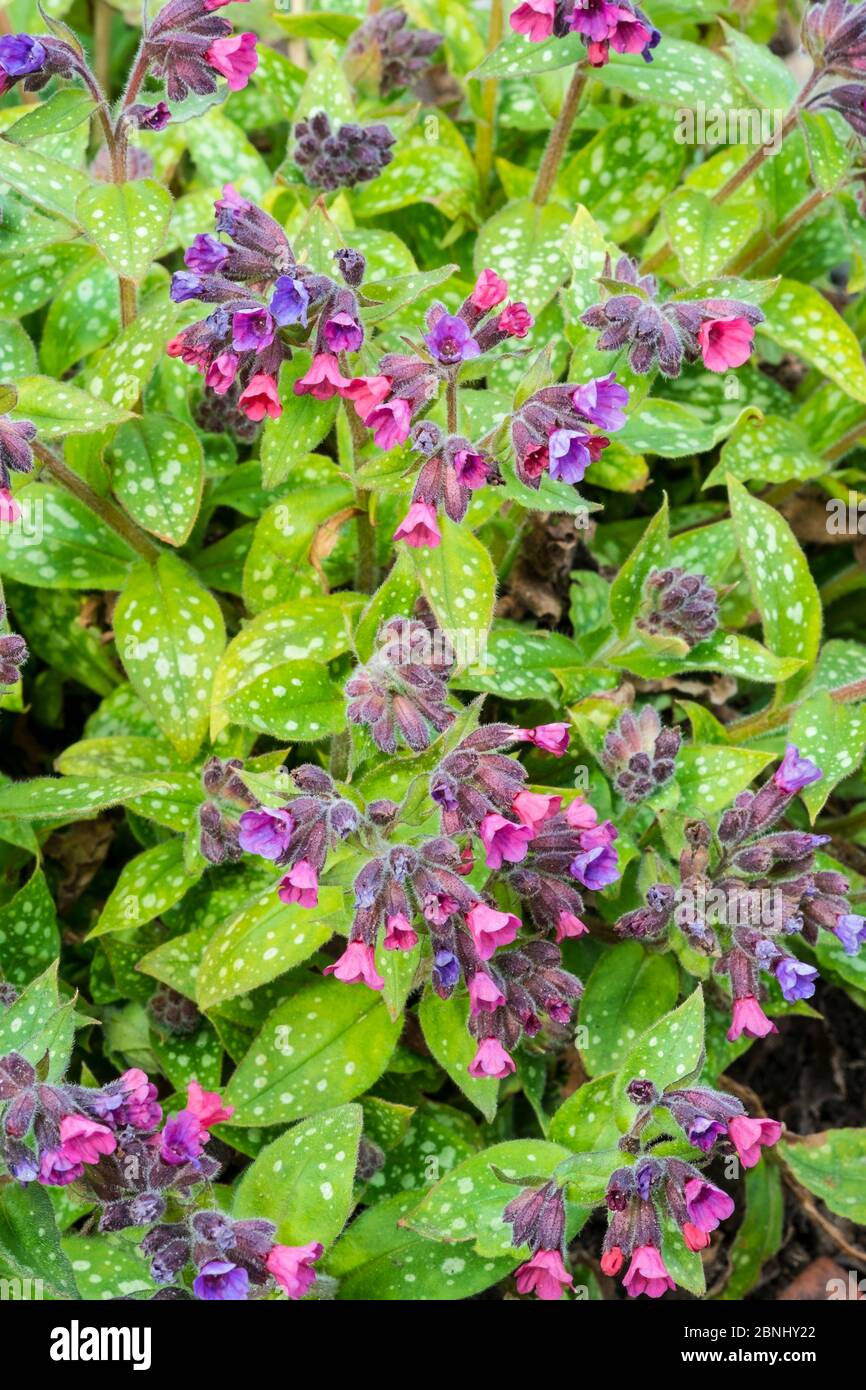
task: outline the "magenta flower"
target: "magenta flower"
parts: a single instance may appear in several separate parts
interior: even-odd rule
[[[208,1138],[208,1131],[202,1125],[198,1117],[186,1108],[168,1117],[160,1137],[160,1156],[165,1163],[174,1166],[190,1163],[196,1165]]]
[[[103,1155],[111,1154],[117,1148],[117,1139],[110,1128],[81,1115],[70,1114],[63,1117],[60,1122],[61,1151],[66,1159],[74,1163],[97,1164]]]
[[[265,373],[255,374],[238,399],[238,407],[251,421],[260,422],[267,414],[270,419],[278,419],[282,413],[282,405],[279,398],[277,383],[274,377]]]
[[[609,35],[609,42],[617,53],[643,53],[651,39],[651,31],[631,12],[616,6],[608,6],[608,16],[612,25]]]
[[[555,939],[558,945],[565,938],[582,936],[588,932],[588,928],[584,922],[574,914],[563,910],[558,916],[555,932]]]
[[[512,809],[522,824],[535,830],[558,814],[562,801],[561,796],[521,791],[515,797],[512,803]]]
[[[505,996],[491,977],[485,971],[479,970],[470,979],[468,985],[471,1016],[476,1017],[482,1012],[493,1012],[504,1005],[506,1001]]]
[[[344,312],[337,312],[326,321],[322,330],[325,343],[331,352],[336,353],[344,351],[357,351],[363,343],[363,330],[351,314]]]
[[[466,914],[466,922],[480,958],[486,961],[493,956],[498,947],[513,943],[521,926],[520,919],[512,914],[496,910],[483,903],[478,903]]]
[[[268,860],[275,861],[288,848],[294,828],[294,820],[290,812],[283,808],[262,808],[255,811],[246,811],[240,816],[238,838],[241,849],[248,853],[254,853]]]
[[[300,395],[309,393],[316,399],[322,401],[329,400],[338,392],[342,393],[350,383],[348,379],[343,377],[337,359],[333,354],[319,353],[313,359],[310,368],[304,376],[294,383],[294,393]]]
[[[120,1076],[122,1104],[106,1118],[112,1119],[117,1126],[130,1125],[142,1131],[151,1131],[157,1127],[162,1117],[161,1107],[156,1101],[157,1087],[150,1082],[145,1072],[139,1068],[131,1068]]]
[[[618,1274],[624,1262],[624,1256],[621,1247],[615,1245],[603,1253],[600,1262],[600,1267],[602,1272],[609,1277],[613,1277]]]
[[[497,813],[486,814],[480,824],[479,833],[485,848],[485,862],[488,868],[499,869],[504,861],[515,863],[521,862],[525,857],[534,833],[529,826],[515,824]]]
[[[525,34],[533,42],[538,42],[552,36],[556,5],[554,0],[523,0],[510,15],[510,27],[516,32]]]
[[[299,860],[282,879],[278,887],[278,895],[285,904],[297,903],[304,908],[315,908],[318,903],[318,875],[313,865],[308,860]]]
[[[197,1298],[207,1301],[238,1301],[247,1299],[250,1283],[248,1270],[228,1260],[212,1260],[204,1264],[193,1282],[193,1291]]]
[[[760,1149],[765,1146],[770,1147],[776,1144],[781,1135],[782,1127],[780,1122],[769,1119],[756,1119],[746,1116],[736,1116],[728,1122],[728,1136],[735,1147],[741,1162],[745,1168],[749,1169],[757,1165],[760,1159]]]
[[[193,1080],[188,1083],[186,1109],[197,1118],[201,1126],[207,1130],[216,1124],[228,1121],[234,1113],[234,1107],[223,1103],[218,1092],[204,1091],[197,1081]]]
[[[232,315],[231,325],[232,329],[232,346],[237,352],[250,351],[259,352],[270,345],[273,341],[276,327],[273,318],[267,309],[263,307],[240,311]]]
[[[346,984],[364,983],[373,990],[383,989],[384,981],[376,972],[374,960],[374,948],[359,940],[350,942],[338,961],[325,968],[324,974],[334,974],[337,979]]]
[[[277,1244],[273,1246],[266,1259],[266,1267],[289,1298],[294,1300],[303,1298],[315,1281],[316,1273],[312,1266],[323,1254],[323,1245],[317,1242],[311,1242],[305,1245],[296,1247]]]
[[[418,935],[413,929],[409,920],[403,912],[386,916],[386,933],[384,937],[383,944],[386,949],[408,951],[412,950],[418,942]]]
[[[39,1171],[39,1180],[43,1185],[56,1186],[65,1186],[77,1181],[84,1175],[84,1164],[65,1155],[61,1149],[44,1150],[40,1156]]]
[[[707,319],[700,325],[697,335],[704,365],[708,370],[721,373],[743,365],[751,354],[754,337],[754,328],[745,318],[739,317]]]
[[[782,762],[774,774],[773,781],[778,789],[788,794],[795,794],[801,791],[807,786],[821,779],[823,773],[811,759],[800,756],[798,748],[794,745],[788,743]]]
[[[666,1292],[675,1288],[675,1283],[666,1270],[659,1248],[649,1245],[635,1248],[629,1268],[623,1279],[623,1285],[631,1298],[644,1294],[651,1298],[659,1298]]]
[[[569,743],[569,725],[562,723],[552,723],[539,726],[533,729],[522,730],[516,735],[534,746],[555,756],[562,756],[567,752]]]
[[[577,0],[569,22],[570,30],[580,33],[593,42],[600,43],[607,40],[612,29],[611,16],[612,6],[604,0]]]
[[[731,1216],[734,1210],[735,1204],[728,1194],[701,1178],[695,1177],[687,1180],[684,1187],[686,1206],[690,1222],[701,1231],[708,1233],[716,1229],[720,1222]]]
[[[473,492],[486,484],[490,476],[490,469],[486,458],[484,454],[464,449],[454,452],[452,463],[457,480],[462,486]]]
[[[438,527],[435,509],[425,502],[412,502],[406,516],[400,523],[393,534],[393,540],[402,540],[412,548],[437,548],[441,542],[441,533]]]
[[[256,49],[256,35],[250,31],[215,40],[210,46],[204,55],[207,62],[226,79],[230,90],[234,92],[244,89],[258,65],[258,55]]]
[[[597,813],[593,807],[580,796],[569,803],[565,812],[566,820],[570,827],[583,831],[593,829],[598,823]]]
[[[516,1069],[514,1061],[502,1045],[496,1038],[489,1037],[480,1041],[475,1055],[468,1068],[468,1073],[476,1079],[491,1078],[501,1079],[513,1073]]]
[[[506,307],[498,318],[497,325],[499,331],[509,336],[520,338],[526,337],[534,324],[534,319],[523,302],[517,302]]]
[[[360,377],[351,379],[346,387],[342,389],[341,394],[344,398],[352,400],[358,415],[365,424],[370,414],[385,398],[389,394],[391,387],[391,379],[383,375],[377,375],[372,377]]]
[[[424,336],[424,340],[432,355],[443,365],[453,366],[479,355],[480,349],[464,319],[443,312],[436,320],[431,330]]]
[[[408,401],[400,396],[375,406],[367,415],[365,423],[374,433],[374,440],[378,447],[389,450],[405,442],[409,435],[411,423],[411,408]]]
[[[238,370],[239,358],[235,353],[227,351],[218,355],[211,364],[205,375],[205,385],[217,394],[222,395],[226,394],[233,384]]]
[[[738,1039],[744,1034],[749,1038],[756,1039],[778,1032],[776,1025],[766,1017],[755,996],[751,995],[734,1000],[733,1007],[732,1023],[726,1035],[728,1040],[732,1042]]]
[[[9,489],[3,488],[0,491],[0,524],[10,525],[21,519],[21,509]]]
[[[496,274],[492,269],[487,268],[481,271],[470,297],[472,305],[480,311],[487,312],[505,299],[508,291],[507,282]]]
[[[555,1301],[561,1299],[564,1289],[572,1283],[572,1275],[566,1270],[559,1250],[540,1250],[536,1252],[529,1261],[520,1266],[515,1273],[516,1290],[521,1294],[535,1293],[541,1301]]]

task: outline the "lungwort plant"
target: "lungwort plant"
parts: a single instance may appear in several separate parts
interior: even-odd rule
[[[472,1298],[774,1297],[807,1255],[853,1253],[866,1210],[861,1102],[866,1020],[866,645],[863,634],[866,401],[866,4],[808,4],[579,0],[334,0],[328,8],[183,0],[146,6],[142,24],[107,0],[13,0],[0,27],[0,701],[5,729],[0,806],[0,1274],[53,1298],[447,1300]]]

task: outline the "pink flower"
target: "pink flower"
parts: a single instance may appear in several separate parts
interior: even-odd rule
[[[538,748],[557,756],[562,756],[567,752],[569,743],[569,726],[564,723],[551,723],[520,731],[520,736]]]
[[[580,937],[588,932],[588,928],[584,922],[573,914],[567,911],[562,911],[559,915],[556,927],[555,941],[559,943],[566,938]]]
[[[611,821],[606,821],[581,831],[579,838],[581,849],[587,851],[599,847],[610,846],[618,837],[618,831]]]
[[[389,394],[392,380],[383,374],[370,377],[359,377],[351,379],[340,393],[343,397],[353,401],[358,415],[365,424],[372,410]]]
[[[651,37],[651,32],[630,11],[614,6],[606,6],[605,16],[610,24],[609,36],[610,44],[617,53],[639,53],[646,47]]]
[[[40,1155],[39,1180],[43,1185],[64,1186],[79,1180],[84,1175],[84,1166],[82,1162],[74,1160],[65,1156],[61,1148],[50,1150],[46,1150]]]
[[[508,945],[514,941],[521,924],[520,919],[512,914],[498,911],[482,903],[478,903],[466,914],[466,922],[471,934],[479,956],[483,960],[489,960],[499,946]]]
[[[282,902],[289,904],[297,902],[302,908],[315,908],[318,903],[318,882],[317,871],[307,860],[300,860],[291,868],[278,885],[278,894]]]
[[[512,809],[522,824],[535,830],[557,815],[561,805],[562,797],[526,791],[521,791],[515,797],[512,803]]]
[[[750,995],[734,1000],[732,1023],[726,1035],[729,1042],[733,1042],[745,1033],[747,1037],[755,1039],[762,1038],[769,1034],[778,1032],[776,1025],[765,1015],[755,996]]]
[[[250,419],[256,422],[262,420],[266,414],[272,419],[278,419],[282,413],[282,407],[279,397],[276,380],[270,374],[260,373],[253,376],[239,398],[238,407]]]
[[[736,1149],[742,1165],[748,1169],[756,1166],[760,1159],[760,1150],[762,1146],[772,1147],[779,1139],[782,1131],[782,1123],[769,1119],[754,1119],[747,1116],[736,1116],[728,1123],[728,1135]]]
[[[542,41],[552,35],[555,11],[555,0],[525,0],[512,11],[509,24],[515,32],[526,34],[532,42]]]
[[[21,516],[21,511],[20,507],[8,489],[0,489],[0,524],[13,524],[19,520]]]
[[[481,822],[479,829],[480,836],[485,847],[485,862],[488,868],[499,869],[504,861],[515,863],[520,862],[525,858],[529,844],[535,832],[528,826],[515,824],[495,812],[485,816]]]
[[[205,1092],[196,1080],[189,1081],[186,1109],[195,1115],[204,1129],[210,1129],[213,1125],[227,1121],[234,1114],[234,1106],[224,1105],[218,1092]]]
[[[754,334],[754,327],[743,317],[732,317],[706,320],[698,329],[698,339],[701,349],[704,366],[710,371],[721,372],[744,365],[751,353]]]
[[[483,269],[478,277],[471,296],[471,303],[477,309],[486,312],[502,301],[507,295],[508,287],[507,282],[496,274],[491,268]]]
[[[427,921],[438,926],[443,926],[458,909],[460,905],[457,900],[445,893],[430,893],[425,895],[422,908],[423,914]]]
[[[204,8],[205,12],[209,13],[228,4],[232,0],[204,0]],[[238,0],[239,3],[246,3],[248,0]]]
[[[733,1213],[735,1204],[728,1194],[701,1178],[694,1177],[685,1182],[684,1193],[689,1220],[699,1231],[709,1233]]]
[[[215,201],[215,211],[223,211],[231,209],[237,211],[249,211],[253,206],[251,202],[240,195],[233,184],[228,183],[223,186],[221,197]]]
[[[314,356],[310,367],[305,376],[296,381],[293,388],[296,395],[311,394],[316,399],[322,401],[329,400],[338,392],[342,393],[351,382],[342,376],[336,356],[328,353],[319,353]]]
[[[611,1249],[603,1253],[600,1263],[601,1271],[609,1277],[615,1276],[621,1268],[624,1261],[624,1257],[622,1249],[618,1246],[613,1246]]]
[[[111,1119],[113,1114],[116,1127],[130,1125],[145,1131],[155,1129],[162,1119],[162,1108],[156,1101],[157,1087],[149,1081],[147,1074],[141,1068],[131,1068],[124,1072],[119,1079],[122,1084],[123,1103],[120,1108],[112,1112],[107,1118]]]
[[[501,1079],[516,1071],[515,1062],[497,1039],[488,1036],[479,1043],[475,1056],[467,1069],[470,1075],[478,1079],[489,1077]]]
[[[256,49],[256,34],[249,32],[235,34],[214,41],[205,53],[205,60],[226,79],[230,90],[234,92],[244,89],[258,65],[258,55]]]
[[[323,1245],[317,1242],[312,1242],[306,1245],[297,1247],[274,1245],[267,1256],[266,1267],[290,1299],[299,1299],[304,1296],[315,1281],[317,1275],[311,1265],[323,1254]]]
[[[629,1268],[622,1282],[629,1296],[635,1297],[645,1293],[650,1298],[660,1298],[666,1291],[675,1289],[675,1285],[666,1269],[659,1248],[650,1245],[638,1247],[634,1252]]]
[[[536,1252],[529,1261],[519,1267],[515,1274],[516,1287],[520,1294],[535,1293],[542,1301],[555,1301],[560,1299],[565,1288],[572,1283],[572,1276],[566,1269],[558,1250],[542,1250]]]
[[[414,948],[418,940],[417,933],[413,930],[409,919],[402,913],[389,915],[386,919],[386,932],[383,943],[386,949],[408,951]]]
[[[117,1146],[117,1140],[110,1128],[81,1115],[67,1114],[60,1120],[60,1148],[64,1158],[73,1163],[97,1164],[101,1156],[111,1154]]]
[[[408,401],[401,397],[395,397],[391,400],[377,405],[367,414],[365,423],[374,433],[374,440],[378,447],[389,450],[405,442],[409,434],[411,423],[411,409]]]
[[[594,828],[598,822],[597,813],[593,807],[580,796],[568,804],[565,812],[566,820],[570,827],[580,830],[588,830]]]
[[[609,60],[609,44],[607,40],[593,41],[587,45],[587,60],[590,66],[597,67],[605,66]]]
[[[404,540],[411,548],[437,548],[441,542],[441,533],[438,527],[436,512],[432,506],[424,502],[413,502],[404,519],[400,522],[393,535],[393,540]]]
[[[363,982],[373,990],[383,989],[384,981],[376,971],[374,961],[374,948],[360,940],[349,942],[346,949],[337,962],[325,968],[324,974],[334,974],[337,979],[348,984]]]
[[[497,327],[502,333],[519,338],[525,338],[535,323],[525,304],[519,302],[508,305],[498,318]]]
[[[489,481],[490,471],[485,455],[466,449],[455,451],[453,458],[453,466],[455,475],[459,483],[471,491],[481,488]]]
[[[493,979],[484,971],[478,970],[469,981],[469,994],[472,1016],[476,1017],[480,1012],[493,1012],[498,1008],[505,1004],[505,997]]]
[[[205,384],[217,394],[225,394],[230,388],[234,381],[237,371],[239,360],[238,356],[231,352],[225,352],[216,357],[206,373]]]
[[[699,1252],[710,1245],[710,1234],[689,1222],[685,1222],[682,1228],[683,1239],[688,1249],[694,1253]]]

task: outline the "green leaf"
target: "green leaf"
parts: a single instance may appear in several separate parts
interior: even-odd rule
[[[866,705],[850,706],[835,702],[826,691],[806,700],[798,707],[790,724],[790,739],[799,749],[802,756],[810,758],[821,768],[823,775],[821,780],[804,789],[801,794],[813,822],[837,784],[860,770],[866,750]]]
[[[25,510],[25,516],[32,516],[36,524],[0,528],[0,573],[29,585],[67,589],[120,589],[137,557],[124,541],[85,505],[61,487],[52,484],[28,483],[17,495]]]
[[[313,14],[288,14],[276,13],[275,18],[280,27],[289,37],[308,39],[331,39],[344,40],[351,36],[361,22],[356,16],[337,12],[319,11]]]
[[[804,671],[792,679],[785,688],[787,692],[800,688],[817,656],[821,634],[822,612],[820,597],[806,559],[787,521],[771,506],[751,496],[741,484],[732,478],[729,482],[730,506],[741,554],[756,605],[761,614],[765,643],[780,656],[800,658],[805,664]]]
[[[615,1070],[622,1060],[630,1039],[642,1032],[659,1014],[675,1005],[679,992],[679,971],[672,955],[650,955],[636,942],[625,942],[610,949],[598,960],[587,981],[580,1006],[579,1050],[586,1070],[590,1076]]]
[[[412,559],[421,589],[436,617],[439,626],[466,649],[477,651],[491,623],[496,593],[496,576],[489,553],[471,531],[443,516],[440,521],[442,541],[436,549],[412,550]]]
[[[639,541],[621,568],[610,589],[610,613],[617,631],[622,636],[627,635],[640,609],[643,600],[645,583],[652,570],[663,566],[667,556],[669,543],[668,532],[669,519],[667,498],[661,508],[645,529]]]
[[[61,1003],[58,988],[58,962],[56,961],[28,985],[16,1000],[0,1014],[0,1056],[14,1050],[26,1058],[34,1067],[48,1055],[48,1072],[45,1078],[49,1083],[61,1080],[69,1063],[74,1033],[73,1002]]]
[[[719,1296],[720,1300],[741,1300],[757,1283],[762,1267],[777,1251],[781,1244],[784,1226],[784,1197],[780,1170],[777,1164],[762,1162],[744,1174],[745,1213],[730,1249],[730,1274]]]
[[[5,1286],[7,1278],[23,1281],[20,1289],[14,1281],[11,1289],[16,1289],[22,1300],[48,1296],[57,1299],[75,1299],[77,1295],[75,1278],[67,1255],[61,1250],[60,1237],[48,1191],[33,1182],[22,1187],[13,1181],[7,1181],[0,1190],[0,1272]],[[4,1293],[4,1297],[16,1297],[15,1293]]]
[[[706,421],[691,407],[659,396],[642,401],[630,415],[623,429],[618,433],[617,440],[636,452],[656,454],[664,458],[677,458],[704,452],[716,444],[719,431]],[[721,436],[728,432],[729,425],[721,425]]]
[[[682,109],[687,107],[689,116],[699,107],[717,107],[726,110],[743,105],[743,94],[728,63],[713,50],[666,34],[662,43],[653,51],[653,62],[647,65],[640,55],[611,53],[609,64],[593,71],[593,80],[608,88],[625,92],[641,102],[653,102]],[[569,41],[555,40],[550,42],[564,43]],[[677,111],[678,120],[683,120]]]
[[[820,476],[828,471],[828,462],[812,452],[805,434],[795,422],[771,415],[757,418],[744,414],[723,447],[718,462],[708,475],[702,487],[724,485],[727,474],[741,481],[755,480],[766,483],[778,484],[794,480],[803,481]]]
[[[528,198],[509,204],[481,227],[475,244],[474,263],[477,272],[491,265],[515,287],[519,285],[519,296],[536,316],[554,296],[569,274],[572,249],[571,214],[559,205],[552,203],[540,208]]]
[[[313,1241],[329,1246],[339,1235],[351,1211],[354,1180],[363,1118],[361,1105],[351,1104],[321,1113],[293,1127],[264,1148],[240,1180],[231,1212],[235,1219],[256,1218],[275,1222],[275,1241],[295,1247]]]
[[[0,179],[37,207],[48,213],[57,214],[70,223],[77,226],[76,203],[81,193],[92,186],[84,173],[69,164],[11,143],[7,136],[0,140]]]
[[[272,668],[250,681],[241,693],[229,695],[224,701],[224,708],[231,722],[292,741],[317,741],[346,728],[345,701],[342,688],[330,679],[327,667],[316,661],[296,658]]]
[[[866,1129],[846,1128],[815,1133],[801,1140],[785,1137],[778,1146],[779,1156],[797,1180],[824,1203],[831,1211],[859,1225],[866,1223]]]
[[[39,102],[16,121],[5,133],[4,138],[18,145],[27,145],[48,136],[56,136],[75,129],[96,111],[96,104],[89,92],[77,88],[67,87],[54,92],[47,100]]]
[[[36,365],[36,355],[33,343],[26,331],[16,322],[0,321],[0,376],[13,379],[34,372]]]
[[[681,748],[676,759],[675,779],[680,791],[680,801],[677,809],[687,815],[701,816],[714,813],[728,806],[741,791],[745,790],[773,759],[772,753],[736,747],[692,744]]]
[[[866,402],[866,366],[855,334],[830,303],[815,287],[784,278],[773,296],[766,304],[766,320],[760,327],[760,332],[786,350],[800,357],[839,385],[848,395]]]
[[[75,1233],[63,1237],[62,1248],[75,1272],[79,1298],[88,1301],[111,1301],[123,1296],[154,1292],[156,1287],[150,1275],[147,1261],[124,1236],[94,1234],[82,1235]]]
[[[264,488],[272,489],[282,483],[303,457],[320,444],[334,423],[338,402],[336,396],[328,401],[319,401],[309,393],[294,395],[294,384],[309,370],[310,358],[308,352],[296,352],[292,360],[283,364],[280,375],[279,392],[284,409],[279,419],[266,422],[261,447],[262,476]]]
[[[560,1143],[577,1152],[603,1150],[613,1147],[618,1143],[620,1132],[614,1114],[614,1075],[610,1073],[584,1083],[563,1103],[551,1118],[547,1136],[551,1141]]]
[[[60,939],[54,902],[41,869],[36,869],[23,887],[0,909],[0,959],[5,979],[20,987],[47,968],[60,955]]]
[[[224,624],[218,604],[180,559],[164,553],[153,568],[144,563],[135,570],[117,602],[114,623],[118,649],[135,690],[151,712],[161,730],[184,760],[193,758],[207,732],[211,685],[225,642]]]
[[[54,821],[91,817],[112,806],[135,798],[160,787],[161,779],[154,777],[126,776],[40,778],[9,784],[0,788],[0,818],[7,817]]]
[[[308,486],[296,486],[287,497],[267,509],[256,526],[243,574],[243,596],[248,608],[255,613],[290,599],[299,599],[309,595],[321,596],[322,581],[310,562],[310,551],[318,530],[353,503],[353,492],[348,483],[338,478],[335,471],[331,479]]]
[[[149,414],[138,420],[129,421],[116,432],[106,453],[106,460],[111,469],[113,490],[127,512],[142,528],[174,546],[182,545],[188,538],[198,514],[204,481],[204,459],[202,447],[196,432],[182,421],[155,414]]]
[[[569,205],[576,200],[588,209],[603,234],[623,244],[652,221],[666,197],[677,185],[686,157],[685,146],[676,142],[670,113],[647,106],[639,106],[607,124],[570,159],[561,172],[558,186],[567,191]],[[606,177],[614,167],[617,171],[615,178]]]
[[[362,985],[348,986],[330,977],[307,984],[272,1013],[234,1074],[225,1093],[225,1100],[235,1106],[232,1124],[244,1127],[284,1123],[331,1108],[367,1090],[386,1068],[402,1025],[391,1020],[379,996]]]
[[[680,1006],[657,1020],[630,1047],[613,1082],[614,1100],[618,1122],[623,1132],[629,1128],[635,1116],[635,1109],[625,1094],[629,1082],[634,1078],[650,1079],[661,1091],[672,1085],[684,1085],[698,1070],[702,1059],[704,1042],[704,1006],[702,990],[699,985],[692,995]]]
[[[419,1009],[419,1018],[424,1037],[434,1058],[464,1094],[489,1122],[493,1120],[497,1107],[499,1083],[495,1078],[474,1078],[467,1071],[476,1051],[476,1044],[467,1031],[469,1008],[468,999],[456,997],[444,1001],[429,989],[423,996]]]
[[[399,137],[393,149],[393,159],[375,178],[354,188],[351,197],[352,207],[357,216],[366,219],[420,203],[430,203],[450,220],[475,215],[479,196],[478,173],[471,153],[457,126],[441,111],[423,112],[419,122]]]
[[[85,189],[76,200],[76,213],[79,223],[117,274],[133,280],[142,280],[165,240],[172,211],[172,198],[167,188],[149,179],[125,183],[101,183]]]
[[[168,301],[153,303],[141,308],[135,320],[118,337],[88,364],[86,375],[89,390],[96,396],[128,414],[139,400],[158,363],[164,359],[166,343],[176,328],[180,307]]]
[[[511,699],[557,699],[561,690],[560,682],[554,672],[581,664],[577,647],[570,639],[559,633],[506,626],[492,631],[478,659],[467,671],[453,679],[451,685],[453,689],[489,692]]]
[[[102,400],[81,389],[45,376],[36,375],[22,378],[16,382],[18,400],[13,413],[14,418],[32,421],[43,441],[76,434],[91,434],[121,422],[128,417],[129,411]]]
[[[800,659],[778,656],[751,638],[718,630],[712,637],[698,644],[684,655],[670,656],[643,648],[633,648],[619,655],[608,658],[611,664],[648,679],[655,679],[687,671],[715,671],[759,682],[776,683],[784,681],[795,674],[804,664]],[[678,561],[678,557],[672,553],[669,559]]]
[[[665,205],[664,221],[671,245],[677,256],[684,275],[690,283],[698,283],[719,273],[762,226],[762,210],[754,203],[716,206],[706,194],[694,189],[682,188]]]
[[[196,979],[196,998],[201,1008],[206,1010],[270,981],[304,961],[329,940],[337,927],[344,894],[340,888],[320,887],[318,908],[307,909],[295,904],[284,904],[279,898],[275,884],[271,884],[243,903],[213,935],[203,955]]]
[[[152,920],[177,903],[200,878],[204,866],[191,875],[184,865],[183,840],[172,838],[156,845],[131,859],[124,865],[96,923],[89,936],[94,937],[139,926]]]
[[[45,323],[40,348],[41,366],[50,375],[61,379],[71,367],[107,343],[118,331],[120,319],[119,289],[116,275],[96,253],[68,276],[52,298]]]

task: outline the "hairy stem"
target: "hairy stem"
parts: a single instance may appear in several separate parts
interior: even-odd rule
[[[35,441],[32,446],[34,454],[55,479],[97,516],[143,558],[151,562],[155,561],[161,553],[160,549],[111,501],[98,495],[51,450]]]
[[[458,389],[456,376],[448,380],[446,388],[446,404],[447,430],[450,435],[458,434]]]
[[[538,172],[531,200],[539,207],[546,203],[556,178],[566,148],[573,123],[580,105],[587,79],[586,71],[579,64],[575,69],[561,109],[552,129]]]
[[[374,593],[378,583],[378,569],[376,559],[376,544],[375,529],[370,518],[370,505],[372,495],[369,490],[355,486],[357,550],[355,584],[356,591],[362,593]],[[354,469],[357,473],[361,450],[365,441],[364,429],[353,405],[348,400],[343,401],[351,437]]]
[[[751,739],[786,725],[793,714],[799,707],[800,701],[795,701],[783,707],[775,708],[768,708],[734,722],[728,728],[728,732],[733,742],[738,743]],[[836,703],[849,703],[866,697],[866,680],[860,680],[834,689],[828,693]]]

